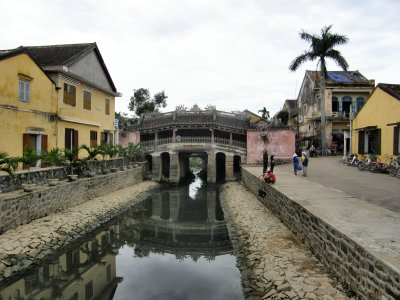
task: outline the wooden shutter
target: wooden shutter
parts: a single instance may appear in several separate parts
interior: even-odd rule
[[[376,137],[376,154],[379,155],[381,154],[381,129],[377,129],[375,133],[376,134],[375,139]]]
[[[364,139],[365,132],[366,131],[362,130],[358,132],[358,154],[362,154],[366,153],[364,151],[364,143],[365,137]]]
[[[109,133],[109,137],[110,141],[109,139],[109,144],[111,145],[115,144],[113,142],[113,134],[111,133]]]
[[[398,155],[399,153],[399,130],[400,126],[398,125],[399,126],[394,126],[394,130],[393,145],[393,153],[394,155]]]
[[[48,136],[46,135],[42,135],[41,146],[41,151],[47,151],[48,149]]]
[[[79,143],[78,142],[78,130],[74,130],[73,135],[74,133],[73,147],[78,148]]]
[[[71,149],[71,129],[67,128],[65,130],[65,148],[70,149]]]

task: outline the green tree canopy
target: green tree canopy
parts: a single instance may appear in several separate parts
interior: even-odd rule
[[[165,108],[167,105],[166,100],[168,97],[164,91],[154,94],[153,98],[151,98],[149,90],[144,88],[134,89],[134,95],[130,98],[130,102],[128,107],[130,111],[134,111],[137,116],[139,116],[144,113],[158,111],[160,107]]]

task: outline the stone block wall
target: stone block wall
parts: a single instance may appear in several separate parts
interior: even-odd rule
[[[281,219],[286,226],[295,233],[300,240],[309,247],[315,256],[323,263],[332,270],[335,275],[346,287],[357,294],[357,299],[400,299],[400,272],[396,270],[347,236],[336,229],[292,200],[288,197],[276,190],[273,186],[261,183],[267,193],[266,197],[262,198],[257,195],[261,185],[257,177],[242,168],[242,180],[246,187],[269,209],[277,216]]]
[[[96,197],[118,190],[142,181],[144,172],[145,165],[143,164],[135,168],[104,175],[98,175],[92,178],[83,178],[72,182],[62,181],[59,185],[52,187],[45,185],[38,186],[32,193],[26,193],[21,190],[0,195],[0,234],[7,230],[29,222],[35,219],[43,217],[66,208],[74,206]]]

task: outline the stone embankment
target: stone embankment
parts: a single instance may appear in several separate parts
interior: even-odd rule
[[[237,257],[242,276],[242,284],[246,299],[348,299],[341,286],[329,276],[329,270],[321,264],[304,245],[299,242],[294,234],[252,194],[245,187],[238,183],[228,183],[223,187],[220,196],[228,226]]]
[[[41,218],[35,220],[29,223],[7,231],[0,236],[0,281],[25,270],[31,265],[60,248],[67,245],[77,239],[83,237],[122,212],[143,200],[149,195],[149,191],[159,185],[150,181],[145,181],[98,197],[79,205],[68,208],[60,212]]]

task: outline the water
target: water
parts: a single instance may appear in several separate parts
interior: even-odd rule
[[[220,205],[216,186],[208,185],[197,178],[193,183],[176,187],[164,189],[154,192],[152,196],[89,236],[84,240],[56,255],[46,258],[41,266],[31,270],[23,276],[0,286],[0,299],[28,298],[41,299],[183,299],[243,299],[239,271],[236,267],[236,261]]]

